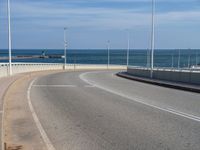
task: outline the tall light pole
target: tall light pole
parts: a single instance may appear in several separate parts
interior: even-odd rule
[[[127,32],[127,68],[129,65],[129,60],[130,46],[130,34],[128,29]]]
[[[155,0],[152,0],[152,24],[151,39],[151,72],[150,70],[151,74],[150,72],[150,77],[153,78],[153,74],[154,64],[154,55],[155,41]]]
[[[191,60],[191,52],[189,48],[188,62],[188,66],[189,70],[190,68],[191,64],[190,66]]]
[[[180,68],[180,48],[178,51],[178,71]]]
[[[63,69],[65,70],[66,68],[67,58],[66,53],[67,47],[67,43],[66,32],[68,28],[66,26],[64,29],[64,65]]]
[[[196,64],[196,68],[198,65],[198,51],[196,49],[196,58],[195,62]]]
[[[147,62],[146,67],[149,68],[150,64],[150,51],[147,47],[147,59],[146,57]]]
[[[7,0],[7,6],[8,20],[8,42],[9,56],[9,75],[12,75],[12,59],[11,61],[12,57],[11,50],[12,52],[11,48],[12,50],[12,46],[11,31],[11,23],[10,19],[11,21],[10,17],[11,19],[10,14],[10,0]]]
[[[108,56],[107,61],[108,61],[107,64],[107,69],[109,69],[110,61],[110,40],[108,40],[107,43],[107,58]]]
[[[172,54],[172,58],[171,67],[172,70],[174,67],[174,54]]]

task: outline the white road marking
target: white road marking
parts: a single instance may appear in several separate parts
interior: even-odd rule
[[[75,85],[32,85],[32,87],[78,87]]]
[[[73,87],[71,88],[80,87],[82,86],[72,85],[32,85],[32,87],[53,87],[57,88],[58,87],[59,88],[60,87],[62,88]],[[91,88],[95,86],[91,85],[84,85],[83,87],[87,88]]]
[[[31,88],[36,79],[32,81],[29,86],[27,93],[28,102],[30,109],[31,112],[34,120],[38,129],[39,129],[41,135],[43,139],[45,144],[46,144],[48,150],[56,150],[48,137],[40,122],[34,110],[33,106],[31,102],[30,94]]]
[[[96,86],[90,85],[85,85],[84,87],[88,88],[92,88]]]
[[[130,96],[126,95],[122,93],[120,93],[111,89],[97,84],[92,81],[90,81],[84,77],[87,75],[93,73],[101,73],[104,71],[94,71],[96,72],[92,71],[94,72],[86,72],[79,75],[79,78],[88,84],[92,85],[103,90],[111,93],[134,101],[145,105],[154,108],[164,111],[180,116],[190,119],[195,121],[200,122],[200,117],[190,114],[185,113],[180,111],[169,108],[160,107],[155,105],[150,104],[145,102],[141,99],[137,98],[134,98]]]

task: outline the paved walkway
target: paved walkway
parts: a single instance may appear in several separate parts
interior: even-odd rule
[[[2,137],[2,120],[3,104],[3,100],[4,94],[10,85],[17,79],[22,75],[16,75],[16,76],[1,78],[0,79],[0,134],[1,132],[0,139],[0,150],[2,147],[2,141],[1,143],[2,139],[1,139]]]

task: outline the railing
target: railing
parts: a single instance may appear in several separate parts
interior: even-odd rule
[[[200,70],[186,69],[178,69],[160,68],[154,68],[153,71],[153,79],[164,80],[175,82],[179,82],[193,84],[200,85]],[[128,67],[128,71],[127,72],[132,75],[141,77],[150,78],[151,76],[151,70],[150,68],[138,67]]]
[[[14,74],[30,72],[37,71],[54,70],[62,70],[64,67],[64,65],[60,63],[12,63],[12,73]],[[99,69],[126,69],[126,66],[120,65],[112,65],[106,66],[108,65],[90,64],[66,64],[66,69],[68,70],[85,69],[89,70],[90,69],[94,70]],[[5,77],[9,75],[8,70],[9,72],[9,64],[7,63],[0,63],[0,77]]]
[[[157,71],[165,71],[180,72],[199,72],[200,74],[200,68],[179,68],[181,69],[174,68],[164,67],[160,68],[158,67],[154,67],[154,69],[152,70]],[[135,66],[129,66],[128,68],[136,69],[147,70],[151,70],[151,69],[147,67]]]

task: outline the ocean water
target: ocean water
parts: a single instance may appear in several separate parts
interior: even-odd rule
[[[178,66],[183,67],[189,67],[191,66],[200,64],[200,50],[194,49],[196,50],[188,49],[186,50],[183,49],[179,50],[155,50],[154,57],[154,66],[156,67],[177,68]],[[67,50],[67,63],[78,64],[107,64],[108,60],[108,54],[107,50],[103,49],[101,50]],[[147,50],[130,50],[129,61],[129,65],[136,66],[141,66],[148,67],[150,63],[150,52]],[[127,59],[127,51],[122,49],[120,50],[110,50],[110,64],[113,64],[126,65]],[[37,62],[46,63],[63,63],[64,59],[60,58],[56,58],[52,59],[47,58],[43,59],[39,58],[35,58],[31,59],[21,59],[13,60],[13,62],[34,62],[39,63]],[[42,50],[38,50],[29,49],[25,50],[13,50],[12,53],[13,56],[21,56],[42,55]],[[63,55],[63,50],[45,50],[47,56],[48,55]],[[8,56],[8,51],[6,50],[0,50],[0,57],[4,57]],[[0,62],[8,62],[8,60],[0,60]]]

